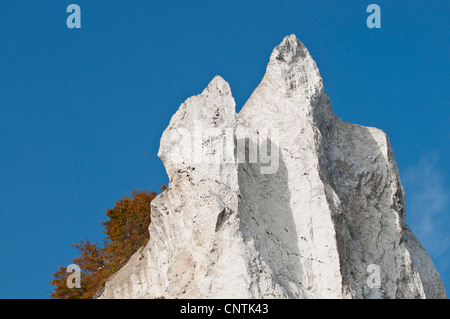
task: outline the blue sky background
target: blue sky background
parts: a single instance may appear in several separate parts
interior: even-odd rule
[[[390,138],[406,192],[407,204],[407,221],[431,256],[444,281],[446,291],[450,292],[449,215],[450,163],[449,44],[449,1],[364,1],[358,0],[330,1],[174,1],[0,0],[0,13],[0,298],[49,298],[52,287],[47,283],[60,265],[67,266],[78,253],[70,244],[81,239],[102,242],[102,222],[106,220],[105,209],[114,207],[115,201],[135,188],[159,191],[159,186],[168,182],[165,170],[157,156],[159,140],[171,117],[185,99],[200,92],[217,73],[230,83],[239,110],[262,78],[272,49],[281,42],[285,35],[295,33],[308,48],[319,67],[335,113],[344,121],[381,128]],[[371,3],[379,3],[382,13],[382,29],[375,30],[366,27],[366,7]],[[72,3],[80,4],[82,12],[82,29],[68,29],[66,7]]]

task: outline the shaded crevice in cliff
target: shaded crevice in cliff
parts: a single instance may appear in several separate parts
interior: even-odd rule
[[[246,148],[246,163],[239,163],[238,176],[241,199],[239,203],[240,228],[245,242],[249,249],[255,250],[258,260],[252,265],[253,289],[257,289],[264,297],[270,297],[270,292],[259,284],[259,277],[263,271],[261,268],[269,268],[273,278],[273,284],[280,286],[287,298],[302,298],[302,277],[303,273],[300,258],[301,253],[298,244],[298,236],[291,206],[291,201],[289,185],[289,175],[281,151],[279,155],[279,167],[277,172],[273,174],[261,174],[261,168],[266,165],[260,162],[254,163],[248,163],[249,148],[258,149],[258,145],[251,139],[246,138],[245,142]],[[279,152],[279,148],[276,144],[274,148]],[[275,143],[268,139],[268,144]]]

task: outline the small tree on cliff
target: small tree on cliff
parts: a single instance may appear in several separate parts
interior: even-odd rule
[[[115,207],[106,211],[109,220],[103,223],[105,238],[103,247],[97,245],[88,241],[81,241],[72,245],[79,249],[81,255],[73,260],[73,263],[79,266],[81,270],[81,288],[69,288],[67,285],[68,274],[65,267],[61,267],[54,273],[53,278],[50,282],[54,289],[51,297],[57,299],[85,299],[92,298],[101,287],[106,279],[123,266],[137,249],[146,244],[149,238],[148,227],[151,221],[150,213],[151,211],[150,205],[152,200],[157,196],[156,192],[139,191],[135,189],[130,197],[124,197],[116,202]],[[167,188],[164,184],[161,188],[162,192]]]

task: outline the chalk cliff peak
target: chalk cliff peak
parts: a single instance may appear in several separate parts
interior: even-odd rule
[[[404,192],[392,149],[385,134],[378,129],[342,122],[333,112],[317,66],[306,48],[294,35],[289,35],[273,50],[263,79],[239,113],[235,113],[235,103],[228,83],[217,75],[201,93],[186,100],[174,115],[162,136],[158,155],[163,162],[170,180],[168,188],[152,202],[149,242],[131,257],[126,265],[106,281],[101,298],[415,298],[447,298],[442,282],[430,258],[405,222]]]

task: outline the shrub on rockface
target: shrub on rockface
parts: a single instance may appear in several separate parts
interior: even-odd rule
[[[86,299],[93,298],[95,294],[102,286],[106,279],[122,267],[137,250],[142,246],[146,244],[149,238],[148,227],[151,221],[150,214],[151,210],[150,205],[151,201],[157,196],[156,192],[139,191],[135,190],[130,197],[123,196],[122,200],[117,201],[115,207],[111,209],[107,209],[106,214],[109,219],[103,223],[105,237],[103,247],[85,240],[72,244],[80,250],[80,256],[71,261],[80,267],[81,273],[81,288],[69,288],[67,285],[67,279],[70,275],[65,267],[61,267],[54,273],[53,278],[50,282],[54,289],[51,297],[55,299]],[[162,192],[167,188],[164,184],[161,188]]]

